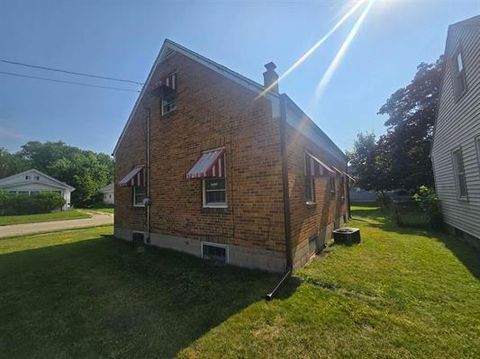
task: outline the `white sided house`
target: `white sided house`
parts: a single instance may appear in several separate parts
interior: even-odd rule
[[[103,195],[103,203],[109,205],[113,205],[114,203],[114,183],[111,183],[107,185],[99,190]]]
[[[7,177],[0,179],[0,190],[10,192],[14,192],[20,194],[32,195],[41,192],[57,192],[62,195],[66,202],[62,209],[63,210],[67,210],[70,206],[71,193],[76,189],[69,185],[43,173],[35,169],[32,169]]]
[[[445,222],[456,231],[457,236],[472,239],[473,244],[480,246],[480,66],[480,15],[449,26],[445,52],[445,69],[434,133],[434,137],[431,154],[437,193],[441,202]]]

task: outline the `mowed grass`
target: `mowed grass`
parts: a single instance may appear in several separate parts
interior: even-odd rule
[[[15,224],[33,223],[73,219],[90,218],[89,214],[80,211],[74,210],[66,210],[68,211],[63,211],[47,213],[37,214],[24,215],[4,216],[0,216],[0,226]]]
[[[355,207],[353,225],[361,228],[362,243],[353,247],[333,246],[294,275],[273,301],[267,302],[262,298],[278,281],[279,275],[228,267],[216,267],[184,254],[151,248],[139,253],[128,244],[111,238],[111,226],[0,240],[0,356],[20,358],[66,357],[161,358],[169,357],[204,358],[254,357],[305,358],[480,358],[480,254],[462,243],[449,237],[412,229],[398,228],[376,207]]]

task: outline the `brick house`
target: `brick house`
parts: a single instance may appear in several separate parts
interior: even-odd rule
[[[143,240],[150,244],[240,266],[280,272],[304,265],[312,255],[322,249],[334,228],[343,224],[348,218],[348,182],[350,178],[346,173],[346,156],[286,94],[279,94],[274,63],[267,63],[263,86],[170,40],[166,39],[114,150],[115,162],[115,237],[127,240]]]

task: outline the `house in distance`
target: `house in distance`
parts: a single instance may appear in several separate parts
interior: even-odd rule
[[[333,142],[288,96],[279,93],[275,63],[266,64],[263,86],[170,40],[166,39],[114,150],[115,162],[115,236],[127,240],[143,240],[147,243],[234,265],[279,272],[304,265],[312,255],[321,250],[334,229],[347,221],[349,215],[347,162],[345,155]]]
[[[61,210],[67,210],[71,205],[71,194],[75,189],[75,188],[44,173],[35,169],[32,169],[7,177],[0,179],[0,190],[19,194],[30,195],[42,192],[55,192],[61,195],[65,199],[65,203]]]

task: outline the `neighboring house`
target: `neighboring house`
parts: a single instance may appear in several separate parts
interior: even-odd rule
[[[452,25],[448,29],[445,53],[446,66],[443,80],[431,154],[435,178],[436,190],[441,201],[444,219],[447,224],[456,229],[457,235],[474,237],[474,243],[479,244],[480,236],[480,15]]]
[[[43,173],[35,169],[32,169],[7,177],[0,179],[0,190],[29,195],[41,192],[56,192],[62,195],[66,202],[62,209],[66,211],[70,206],[71,191],[72,192],[76,189],[69,185]]]
[[[273,63],[267,63],[263,86],[174,42],[166,39],[114,150],[115,162],[115,236],[127,240],[144,240],[148,243],[235,265],[272,271],[281,271],[304,265],[312,255],[322,249],[333,230],[348,219],[348,180],[345,155],[287,95],[278,93],[278,85],[263,91],[278,78]]]
[[[109,184],[99,190],[103,195],[103,203],[109,205],[113,205],[114,203],[114,184],[112,183]]]
[[[370,191],[364,190],[358,187],[352,187],[349,194],[351,203],[376,203],[377,201],[378,193],[375,191]]]

